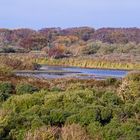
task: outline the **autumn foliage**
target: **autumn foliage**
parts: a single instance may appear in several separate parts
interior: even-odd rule
[[[64,57],[65,53],[65,46],[56,46],[54,47],[49,49],[48,56],[54,58],[60,58]]]

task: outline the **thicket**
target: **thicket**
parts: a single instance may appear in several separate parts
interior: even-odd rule
[[[88,27],[81,27],[79,28],[71,28],[67,29],[53,28],[47,28],[36,31],[28,29],[22,29],[12,30],[4,29],[0,29],[0,53],[11,53],[37,51],[41,51],[45,52],[47,56],[55,58],[69,57],[71,56],[92,55],[99,54],[97,55],[118,54],[123,54],[125,60],[125,54],[131,55],[135,58],[136,58],[135,54],[139,55],[140,53],[140,29],[136,28],[126,28],[128,29],[120,28],[104,28],[96,30],[92,28]]]
[[[90,83],[84,84],[80,83],[80,81],[72,81],[66,84],[66,88],[62,90],[54,89],[54,88],[46,90],[36,91],[32,95],[32,90],[33,86],[29,85],[17,85],[18,89],[20,86],[21,92],[23,88],[26,92],[19,95],[15,94],[11,94],[13,91],[13,86],[11,86],[11,83],[0,83],[0,92],[12,95],[5,100],[2,100],[0,108],[0,139],[14,139],[20,140],[25,139],[25,140],[34,138],[35,140],[39,139],[41,140],[45,139],[80,140],[96,139],[107,140],[116,140],[120,139],[129,140],[139,140],[140,134],[140,94],[139,90],[140,86],[140,77],[139,72],[131,73],[126,77],[122,81],[114,79],[108,79],[105,81],[94,81]],[[55,82],[54,87],[59,86]],[[124,84],[125,81],[128,84]]]

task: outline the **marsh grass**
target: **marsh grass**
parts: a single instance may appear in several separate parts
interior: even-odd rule
[[[133,69],[135,70],[139,70],[140,68],[140,63],[124,62],[118,61],[104,60],[96,59],[86,58],[88,59],[82,58],[64,58],[62,59],[40,59],[36,60],[37,63],[42,64],[52,65],[63,66],[72,66],[76,67],[91,68],[109,69],[118,69],[133,70]]]

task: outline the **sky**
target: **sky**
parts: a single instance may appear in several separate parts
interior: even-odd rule
[[[84,26],[88,26],[96,28],[107,27],[136,27],[140,28],[140,0],[0,0],[0,28],[26,28],[39,29],[49,27],[59,27],[64,28]]]

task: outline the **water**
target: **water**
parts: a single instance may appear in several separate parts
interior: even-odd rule
[[[65,78],[69,77],[73,78],[86,79],[104,79],[110,77],[118,78],[122,78],[127,75],[128,71],[124,70],[115,70],[99,69],[92,69],[86,68],[72,67],[68,67],[52,66],[42,66],[39,71],[29,72],[25,71],[21,71],[16,73],[17,75],[33,77],[48,79]]]

